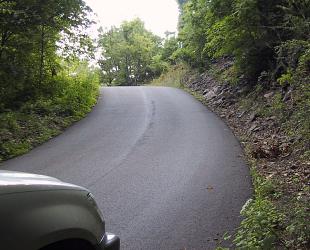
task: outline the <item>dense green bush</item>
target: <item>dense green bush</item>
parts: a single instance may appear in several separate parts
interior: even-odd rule
[[[5,0],[0,2],[0,113],[6,109],[11,109],[18,110],[24,103],[46,98],[54,97],[58,89],[58,85],[63,83],[59,79],[59,73],[62,69],[60,63],[65,55],[76,55],[92,47],[89,37],[85,34],[85,30],[91,22],[88,17],[91,10],[82,0],[74,0],[70,1],[58,0],[52,1],[30,0],[21,0],[17,1],[11,0]]]
[[[71,123],[85,116],[95,104],[97,99],[99,86],[99,74],[96,69],[91,69],[85,62],[73,61],[70,67],[71,72],[67,70],[60,72],[54,80],[55,85],[53,89],[53,95],[40,97],[35,100],[30,100],[21,104],[20,109],[8,109],[0,113],[0,161],[22,154],[28,151],[33,147],[45,141],[59,133],[62,129]]]
[[[273,184],[270,180],[266,180],[260,176],[256,173],[253,173],[253,177],[255,190],[255,195],[253,199],[248,200],[241,210],[241,214],[244,218],[234,239],[237,249],[275,249],[275,244],[279,238],[277,234],[277,229],[283,219],[283,215],[279,212],[271,201],[269,196],[275,192],[275,188]]]
[[[282,73],[278,79],[278,83],[284,88],[290,88],[294,90],[293,101],[293,107],[290,108],[295,110],[291,115],[292,116],[287,126],[290,130],[289,132],[298,135],[302,135],[306,141],[310,142],[310,133],[309,135],[310,127],[310,78],[310,42],[301,40],[292,40],[284,43],[277,48],[278,62],[278,67]],[[308,150],[310,145],[305,145]]]
[[[179,29],[179,39],[182,45],[175,53],[175,57],[179,58],[187,62],[190,66],[195,67],[204,67],[207,63],[207,59],[208,59],[206,51],[204,49],[207,40],[206,33],[207,29],[209,25],[206,21],[206,16],[208,13],[208,2],[200,0],[195,0],[193,1],[187,1],[182,7],[182,14],[180,18]]]
[[[293,39],[298,39],[305,42],[309,40],[310,36],[310,2],[306,0],[297,1],[291,0],[272,0],[268,1],[262,0],[213,0],[209,1],[199,0],[188,0],[182,7],[182,12],[180,22],[180,26],[179,39],[182,45],[174,54],[184,60],[194,67],[203,67],[207,66],[210,60],[227,55],[235,57],[235,67],[238,74],[243,75],[248,79],[250,83],[256,83],[257,78],[262,71],[272,71],[276,68],[277,58],[277,51],[281,45]]]
[[[153,79],[161,74],[167,67],[166,62],[162,59],[161,50],[162,49],[161,38],[152,33],[146,29],[144,23],[139,19],[135,19],[131,21],[126,21],[121,24],[120,27],[113,27],[107,31],[101,30],[99,37],[99,46],[102,50],[99,62],[102,72],[102,82],[108,85],[126,85],[128,86],[142,84]]]

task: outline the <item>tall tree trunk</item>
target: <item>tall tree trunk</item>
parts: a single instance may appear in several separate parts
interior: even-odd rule
[[[7,42],[10,36],[10,33],[8,31],[4,31],[1,36],[1,42],[0,55],[0,59],[1,61],[2,57],[4,49],[3,49]]]
[[[129,67],[128,56],[126,53],[125,60],[125,65],[126,63],[125,68],[125,75],[126,81],[125,85],[131,85],[130,81],[129,72]]]
[[[40,59],[39,76],[39,85],[41,85],[43,80],[44,63],[45,55],[45,29],[44,25],[41,25],[41,29],[40,46]]]

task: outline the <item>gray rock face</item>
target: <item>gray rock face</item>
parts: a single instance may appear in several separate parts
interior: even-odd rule
[[[205,95],[204,93],[204,97],[208,100],[212,100],[211,99],[217,96],[215,92],[212,90],[208,91]]]
[[[274,96],[274,92],[270,92],[266,94],[265,93],[264,98],[269,99]]]

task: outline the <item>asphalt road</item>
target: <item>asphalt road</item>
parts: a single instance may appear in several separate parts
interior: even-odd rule
[[[157,87],[117,87],[103,89],[98,104],[88,116],[68,129],[61,135],[33,150],[28,154],[8,161],[0,168],[49,175],[65,181],[84,186],[93,192],[105,217],[108,231],[118,234],[122,242],[122,249],[170,250],[193,249],[214,249],[224,232],[231,232],[240,222],[239,210],[251,194],[251,183],[248,168],[242,158],[242,151],[238,142],[224,123],[204,106],[188,94],[178,89]]]

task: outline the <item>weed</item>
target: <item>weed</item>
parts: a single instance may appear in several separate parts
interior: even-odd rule
[[[58,80],[63,89],[57,96],[46,98],[41,98],[35,101],[25,103],[17,110],[0,113],[0,162],[25,153],[34,147],[48,140],[61,132],[62,129],[68,126],[73,122],[79,120],[89,112],[96,102],[99,90],[99,86],[98,81],[89,81],[89,75],[83,74],[75,81],[63,75],[58,76]]]
[[[187,65],[183,64],[175,66],[172,66],[163,74],[157,79],[153,80],[150,84],[153,86],[163,86],[170,87],[181,88],[182,86],[182,80],[186,74],[188,71],[189,73],[189,68]]]
[[[18,156],[27,152],[31,149],[31,145],[26,141],[22,142],[10,141],[12,142],[7,142],[3,143],[0,149],[1,149],[1,153],[3,158],[5,158],[10,155]]]
[[[277,210],[274,204],[270,201],[269,196],[275,193],[275,185],[269,180],[267,180],[261,176],[252,168],[252,174],[255,191],[254,197],[246,202],[240,213],[244,218],[237,232],[233,241],[238,249],[273,249],[276,243],[279,239],[278,235],[276,231],[283,219],[283,215]],[[251,166],[255,166],[254,161]]]
[[[310,240],[310,236],[309,215],[309,209],[308,209],[304,206],[296,202],[295,205],[294,211],[294,215],[295,215],[290,224],[286,227],[286,231],[288,234],[290,240],[285,241],[288,248],[295,246],[296,247],[301,247],[307,245],[309,245]]]

